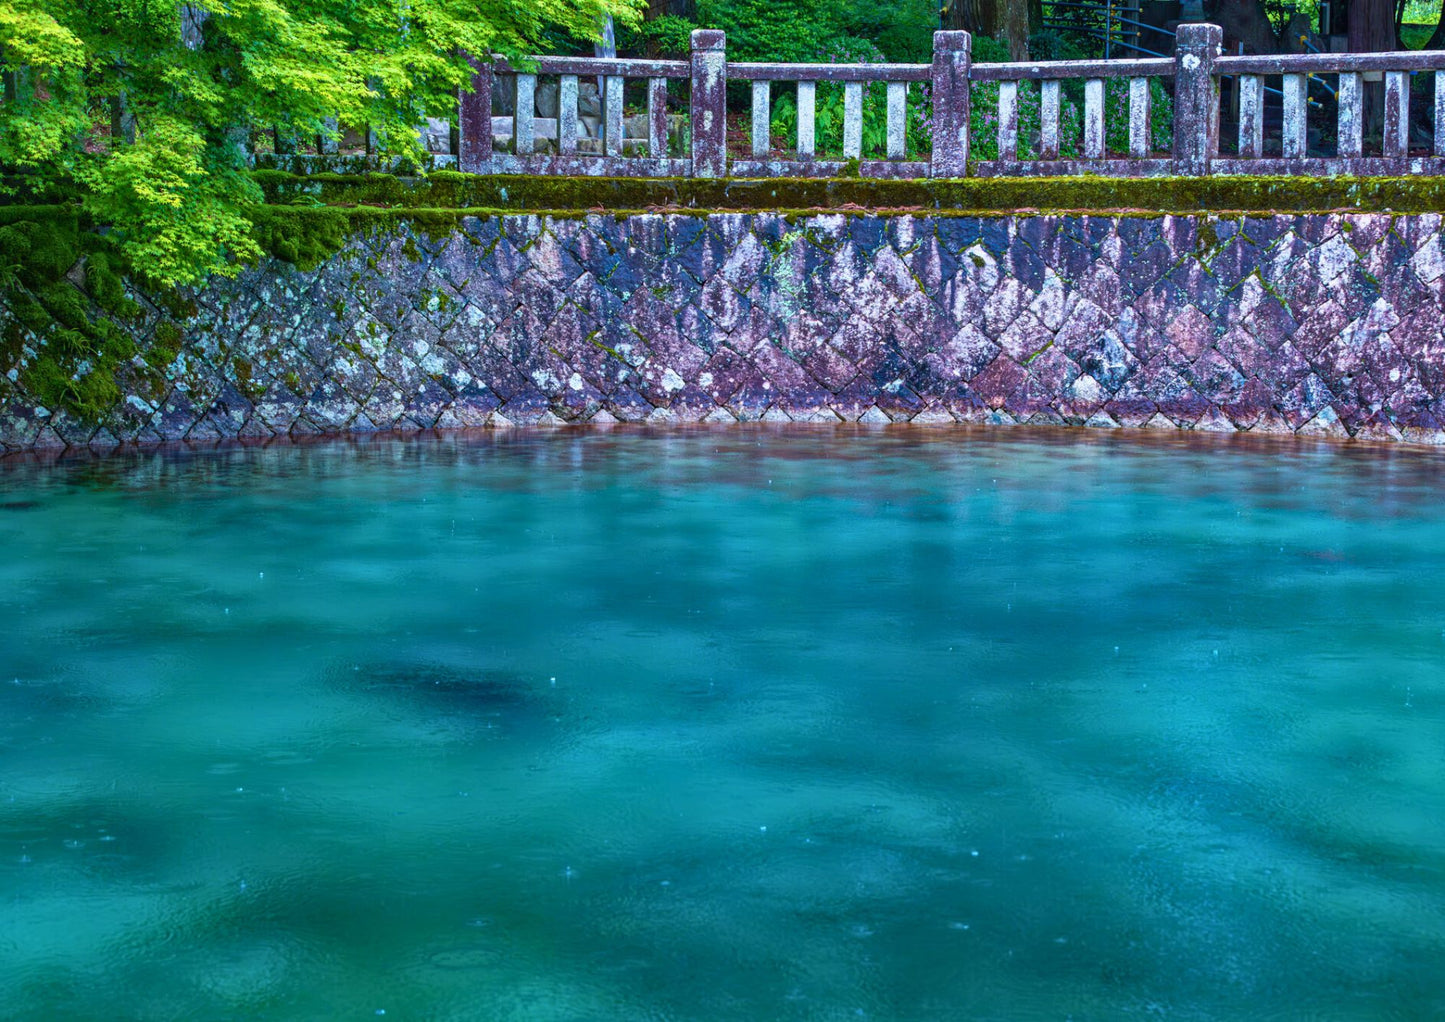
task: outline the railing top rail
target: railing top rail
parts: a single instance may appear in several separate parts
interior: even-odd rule
[[[1372,53],[1322,53],[1267,55],[1228,55],[1215,58],[1214,69],[1216,74],[1261,74],[1390,71],[1422,71],[1445,70],[1445,51],[1430,51],[1418,50]]]
[[[929,64],[883,64],[779,63],[729,62],[727,68],[728,78],[749,81],[820,81],[843,82],[851,81],[874,82],[905,81],[928,81],[933,67]]]
[[[1172,58],[1148,58],[1115,60],[1081,60],[1013,63],[975,63],[970,68],[969,79],[977,81],[1054,80],[1080,78],[1142,77],[1171,76],[1175,73],[1174,62]]]
[[[514,68],[503,58],[497,57],[494,63],[494,72],[504,74],[527,73],[578,75],[583,76],[618,76],[630,78],[687,78],[691,72],[689,61],[616,58],[538,56],[532,58],[536,63],[535,71]]]

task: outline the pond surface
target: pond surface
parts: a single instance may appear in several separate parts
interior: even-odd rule
[[[820,431],[731,428],[671,432],[581,431],[135,455],[43,466],[0,461],[0,1015],[7,1018],[648,1020],[877,1019],[1424,1019],[1445,1011],[1445,459],[1431,450],[999,430]]]

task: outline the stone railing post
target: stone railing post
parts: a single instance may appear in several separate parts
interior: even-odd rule
[[[930,176],[934,178],[957,178],[966,176],[969,154],[969,128],[971,104],[971,88],[969,79],[971,63],[971,35],[964,31],[936,31],[934,37],[931,88],[933,122]]]
[[[696,177],[722,177],[726,175],[726,68],[725,37],[723,31],[700,29],[691,33],[691,91],[690,106],[692,174]]]
[[[492,172],[493,137],[492,126],[492,92],[493,72],[490,58],[480,59],[472,58],[471,63],[475,72],[472,92],[461,92],[459,99],[459,112],[458,169],[465,173],[486,174]]]
[[[1180,24],[1176,34],[1173,154],[1176,174],[1206,176],[1210,170],[1210,162],[1218,156],[1218,82],[1212,67],[1222,48],[1222,30],[1219,26],[1205,23]]]

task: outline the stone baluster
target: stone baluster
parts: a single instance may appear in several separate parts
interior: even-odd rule
[[[770,150],[771,105],[770,82],[757,80],[752,83],[751,134],[751,153],[756,158],[766,158]]]
[[[1303,158],[1307,151],[1307,80],[1304,74],[1293,73],[1283,75],[1282,155],[1286,158],[1295,159]]]
[[[808,81],[798,81],[797,88],[798,126],[797,149],[798,156],[803,159],[812,159],[816,153],[815,130],[816,96],[816,83]]]
[[[536,75],[519,73],[515,76],[515,99],[513,113],[513,129],[514,151],[517,156],[532,155],[535,147],[535,97]]]
[[[1384,138],[1383,150],[1386,157],[1405,158],[1408,154],[1409,108],[1409,72],[1399,71],[1386,71],[1385,78]]]
[[[459,169],[465,173],[490,174],[492,167],[493,144],[492,117],[492,65],[489,58],[472,58],[471,62],[474,72],[471,91],[462,93],[459,98],[460,143],[459,148]]]
[[[887,159],[903,159],[906,153],[906,119],[908,82],[887,82]]]
[[[1085,105],[1083,131],[1084,137],[1083,151],[1086,159],[1102,159],[1105,154],[1104,83],[1102,79],[1092,78],[1085,81]]]
[[[936,178],[958,178],[966,175],[969,155],[969,140],[968,136],[971,102],[971,86],[969,80],[971,61],[971,37],[969,33],[956,31],[935,31],[931,81],[931,98],[933,109],[933,135],[930,174]]]
[[[1433,153],[1436,156],[1445,156],[1445,71],[1435,71],[1434,76],[1434,112]]]
[[[692,174],[698,177],[723,177],[726,172],[726,69],[725,36],[721,31],[701,29],[691,32],[691,95],[690,114],[692,137]]]
[[[1040,83],[1040,143],[1038,155],[1040,159],[1053,160],[1058,158],[1060,150],[1060,82],[1056,80],[1045,80]]]
[[[558,152],[562,155],[576,154],[579,134],[578,102],[579,94],[579,76],[570,74],[559,76],[558,101]]]
[[[659,159],[668,157],[667,82],[665,78],[649,78],[648,83],[648,150],[651,157]]]
[[[1220,26],[1204,23],[1186,23],[1180,25],[1176,34],[1174,111],[1175,115],[1173,153],[1176,174],[1204,175],[1209,173],[1211,162],[1218,154],[1218,82],[1214,72],[1214,60],[1220,53],[1223,35]]]
[[[1337,155],[1341,157],[1360,157],[1363,152],[1363,95],[1361,74],[1357,72],[1343,72],[1339,74],[1337,101]]]
[[[1018,81],[1000,81],[999,85],[997,109],[998,121],[997,147],[999,161],[1013,161],[1017,159],[1018,123]]]
[[[621,156],[623,152],[623,140],[624,134],[623,121],[624,77],[612,75],[604,78],[604,125],[603,129],[604,141],[604,150],[607,156]]]
[[[860,159],[862,154],[862,122],[863,82],[849,81],[844,83],[843,156],[847,159]]]
[[[1149,157],[1152,150],[1151,128],[1152,110],[1151,92],[1149,78],[1135,77],[1129,81],[1129,153],[1132,158],[1141,159]]]

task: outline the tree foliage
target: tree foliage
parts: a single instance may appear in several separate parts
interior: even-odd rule
[[[559,28],[578,38],[592,37],[609,11],[621,24],[635,24],[642,0],[530,0],[525,5],[496,0],[200,0],[183,8],[170,0],[0,0],[0,67],[5,86],[0,106],[0,165],[14,187],[73,189],[93,221],[105,226],[137,271],[162,283],[191,283],[212,272],[234,272],[235,260],[256,254],[248,208],[261,197],[245,171],[245,145],[253,131],[276,125],[302,136],[336,132],[336,123],[371,126],[383,154],[420,157],[417,126],[426,115],[454,116],[458,90],[470,87],[472,73],[465,54],[495,52],[516,58],[531,52],[545,32]],[[187,46],[182,38],[182,16],[203,27],[201,46]]]

